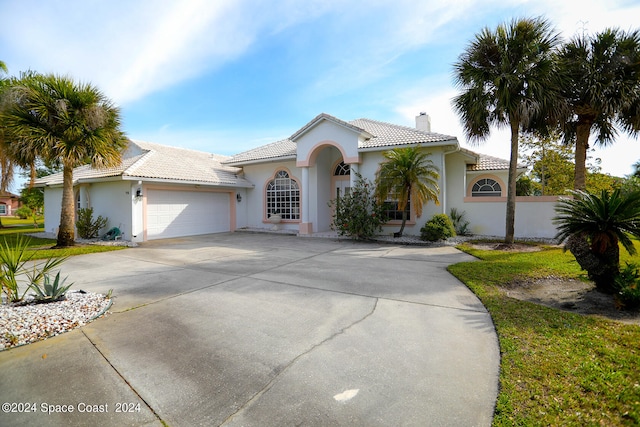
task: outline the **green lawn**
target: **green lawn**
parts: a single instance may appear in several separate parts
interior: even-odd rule
[[[56,240],[33,237],[29,236],[29,246],[34,252],[34,259],[45,259],[51,257],[57,257],[78,255],[90,253],[104,252],[124,249],[124,247],[118,246],[88,245],[78,245],[70,248],[58,249],[50,249],[56,244]],[[33,219],[27,219],[23,220],[16,217],[1,217],[3,228],[0,228],[0,245],[4,245],[6,241],[11,246],[15,241],[18,234],[36,233],[44,231],[42,219],[39,219],[37,228],[34,224]]]
[[[626,325],[598,318],[566,312],[510,298],[503,294],[498,286],[523,278],[551,276],[578,278],[584,275],[571,254],[560,249],[547,247],[541,252],[510,252],[477,250],[463,244],[459,248],[477,257],[481,261],[452,265],[448,269],[478,295],[491,314],[499,337],[501,356],[500,389],[493,425],[498,426],[588,426],[640,425],[640,326]],[[632,260],[625,252],[621,250],[622,262]]]

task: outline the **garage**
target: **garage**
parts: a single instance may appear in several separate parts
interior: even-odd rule
[[[205,234],[230,231],[231,226],[230,213],[230,198],[229,193],[221,192],[157,190],[149,189],[147,193],[146,214],[146,227],[148,240]]]

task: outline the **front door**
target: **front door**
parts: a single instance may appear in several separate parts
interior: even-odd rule
[[[332,192],[331,199],[336,201],[336,203],[340,204],[340,198],[350,194],[351,187],[350,186],[350,166],[341,161],[336,165],[334,167],[332,177]],[[332,219],[335,214],[335,205],[332,209],[331,213]]]
[[[343,177],[338,178],[337,176],[335,182],[335,186],[334,197],[339,198],[349,194],[351,190],[349,177],[347,176],[345,180]]]

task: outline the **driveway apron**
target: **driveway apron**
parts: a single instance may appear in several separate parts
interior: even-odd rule
[[[38,343],[0,352],[0,403],[22,403],[20,412],[0,412],[0,425],[23,426],[143,425],[202,426],[490,426],[498,388],[499,348],[490,316],[474,294],[445,270],[450,264],[474,259],[450,247],[429,248],[238,232],[148,242],[136,248],[70,258],[61,269],[77,289],[103,293],[113,289],[114,301],[110,314],[84,327]]]

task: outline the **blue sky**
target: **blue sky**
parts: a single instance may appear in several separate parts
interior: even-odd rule
[[[12,76],[28,69],[63,74],[95,84],[121,108],[124,132],[131,138],[229,155],[289,136],[322,111],[347,121],[364,117],[413,127],[415,115],[424,110],[432,117],[432,131],[457,136],[464,147],[504,158],[509,156],[509,137],[505,130],[494,129],[485,144],[469,146],[450,102],[457,92],[452,80],[452,65],[478,31],[518,17],[546,16],[566,38],[584,30],[592,33],[614,25],[626,30],[640,26],[640,1],[472,0],[431,1],[379,0],[58,0],[0,0],[0,59],[6,63]],[[602,159],[603,171],[620,176],[630,173],[632,164],[640,159],[640,141],[622,135],[616,144],[593,154]]]

